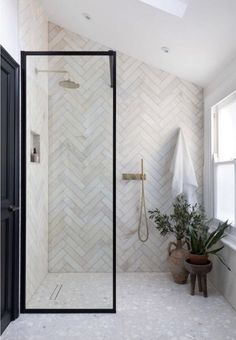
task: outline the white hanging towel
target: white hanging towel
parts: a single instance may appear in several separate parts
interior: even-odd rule
[[[182,130],[179,128],[178,136],[174,154],[170,170],[173,175],[172,184],[172,194],[175,199],[179,195],[184,195],[187,200],[189,204],[193,205],[197,203],[197,195],[196,191],[198,187],[198,185],[193,165],[191,157],[187,146],[185,140]]]

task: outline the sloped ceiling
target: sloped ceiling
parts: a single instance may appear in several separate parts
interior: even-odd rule
[[[121,51],[140,60],[190,81],[201,86],[206,86],[213,77],[236,56],[236,0],[190,0],[187,9],[183,18],[172,15],[148,5],[138,0],[40,0],[48,15],[50,21],[67,29],[80,34],[105,45],[112,49]],[[160,49],[166,45],[169,49],[169,53],[165,53]],[[91,20],[86,20],[82,13],[86,13],[91,16]]]

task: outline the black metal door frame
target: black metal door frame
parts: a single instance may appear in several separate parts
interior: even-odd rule
[[[22,185],[21,194],[21,299],[20,304],[22,313],[116,313],[116,52],[111,50],[107,51],[21,51],[21,103],[22,121],[21,132],[22,136],[21,141],[22,141],[21,150],[21,181]],[[27,97],[26,88],[27,56],[58,56],[56,55],[69,56],[107,56],[109,57],[111,77],[111,85],[113,93],[113,272],[112,270],[113,278],[113,304],[112,308],[86,309],[49,309],[45,308],[41,309],[27,309],[25,300],[26,294],[26,145],[26,126],[27,120],[26,109],[26,101]]]
[[[7,241],[11,242],[11,251],[7,263],[10,264],[11,262],[11,281],[6,285],[10,285],[11,299],[10,305],[11,310],[9,310],[10,316],[10,321],[16,319],[19,315],[19,243],[19,181],[19,154],[20,150],[19,145],[19,65],[4,48],[0,44],[1,56],[1,60],[6,64],[10,66],[14,71],[13,87],[11,82],[9,81],[7,93],[14,97],[8,98],[8,108],[10,110],[9,106],[13,104],[15,108],[11,108],[14,110],[14,124],[10,126],[11,130],[10,133],[8,130],[9,137],[13,140],[14,148],[14,155],[8,155],[12,157],[13,164],[9,164],[9,168],[10,167],[14,166],[12,173],[14,178],[12,183],[13,187],[13,194],[12,201],[10,206],[2,206],[3,212],[7,209],[12,216],[13,220],[12,238]],[[6,327],[2,324],[1,330]],[[4,67],[2,63],[1,67]]]

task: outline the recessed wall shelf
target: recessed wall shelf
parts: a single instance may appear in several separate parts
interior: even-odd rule
[[[30,157],[30,161],[33,163],[40,163],[40,135],[36,133],[33,131],[31,131],[31,140]]]

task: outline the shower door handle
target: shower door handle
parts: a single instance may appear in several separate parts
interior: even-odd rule
[[[9,204],[8,210],[11,212],[15,212],[19,210],[19,207],[18,206],[10,205]]]

